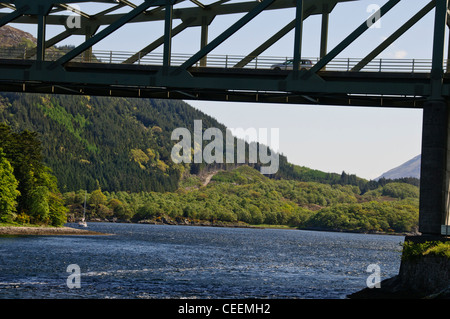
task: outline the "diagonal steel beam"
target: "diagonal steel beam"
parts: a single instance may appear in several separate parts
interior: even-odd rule
[[[119,9],[125,6],[125,4],[121,3],[120,3],[115,6],[104,10],[92,16],[93,18],[97,18],[101,16],[103,16],[109,13]]]
[[[296,19],[294,19],[262,44],[250,53],[244,58],[233,67],[239,68],[243,68],[244,67],[258,56],[261,54],[287,34],[295,28]],[[312,15],[317,8],[315,4],[313,4],[304,9],[303,20],[305,20]],[[329,11],[323,9],[327,12]]]
[[[135,4],[130,2],[126,0],[116,0],[120,3],[122,3],[129,6],[134,9],[137,7]]]
[[[12,5],[4,3],[0,3],[0,5],[6,8],[13,9],[11,10],[16,10],[16,7]]]
[[[195,0],[190,0],[191,2],[195,4],[199,7],[203,9],[207,8],[206,7],[204,4],[199,1]]]
[[[72,35],[72,34],[76,32],[72,29],[68,29],[50,39],[45,42],[45,49],[49,48],[59,42],[62,41]],[[26,51],[25,59],[28,59],[36,54],[36,52],[37,48],[35,47],[30,49]]]
[[[140,5],[126,14],[103,30],[63,56],[56,61],[52,64],[52,68],[53,68],[59,65],[63,65],[77,56],[118,29],[131,20],[140,14],[151,6],[158,2],[157,0],[148,0],[150,1],[145,1]]]
[[[179,67],[178,70],[187,69],[193,65],[201,59],[235,33],[268,7],[275,1],[273,0],[265,0],[261,2],[243,17],[222,33],[190,58]]]
[[[62,41],[75,34],[80,32],[80,30],[75,28],[70,28],[72,29],[67,29],[50,39],[45,42],[45,49],[49,48]],[[120,4],[105,10],[94,15],[88,18],[89,21],[99,19],[103,16],[110,12],[114,11],[126,5],[120,2]],[[26,54],[25,59],[28,59],[36,54],[36,47],[27,50]],[[94,34],[100,25],[94,24],[91,26],[91,30],[95,30],[93,32]],[[58,9],[65,10],[70,10],[62,6]]]
[[[184,19],[191,16],[201,16],[205,15],[212,16],[228,15],[246,13],[253,9],[257,0],[248,0],[240,2],[232,2],[229,0],[221,0],[206,6],[205,9],[197,6],[182,8],[174,8],[173,12],[173,16],[177,18]],[[144,14],[138,16],[134,19],[129,22],[134,23],[156,21],[164,21],[165,17],[164,12],[158,8],[154,8],[156,9],[144,11]],[[266,10],[275,10],[291,8],[295,7],[295,0],[277,0]],[[125,15],[124,13],[113,13],[105,16],[99,21],[99,25],[110,25]],[[67,18],[67,15],[57,14],[52,14],[47,17],[46,25],[56,25],[60,26],[62,20]],[[27,14],[17,19],[17,23],[35,24],[36,22],[33,16]],[[63,1],[59,0],[46,0],[54,4],[61,3],[69,3],[92,2],[92,0]],[[340,3],[356,1],[362,0],[324,0],[329,1]],[[304,0],[309,5],[318,1],[316,0]],[[156,5],[164,7],[165,2],[161,0]],[[102,1],[96,0],[95,2],[115,3],[112,1]],[[0,12],[0,18],[4,17],[7,13]],[[37,0],[28,0],[30,4]],[[12,1],[0,1],[1,3]]]
[[[351,71],[359,71],[363,68],[394,42],[408,30],[420,20],[427,14],[435,7],[435,2],[436,1],[432,0],[409,20],[402,26],[398,29],[389,37],[384,41],[357,64]]]
[[[0,27],[1,27],[10,22],[16,19],[21,16],[27,11],[28,11],[29,7],[30,6],[26,5],[25,6],[18,8],[14,11],[0,18]]]
[[[375,17],[382,17],[402,0],[389,0],[379,11],[375,13],[365,21],[339,44],[324,57],[315,64],[310,70],[306,71],[303,77],[306,78],[311,76],[319,71],[323,68],[333,59],[346,48],[352,43],[368,29],[369,29],[369,21],[373,21]]]
[[[139,51],[139,52],[135,54],[123,62],[123,64],[132,64],[134,63],[160,46],[164,44],[164,35],[159,38]],[[193,17],[191,17],[174,28],[173,28],[171,32],[173,37],[180,33],[192,25],[195,20],[197,20],[197,18]]]
[[[165,40],[165,34],[159,38],[123,62],[123,64],[130,64],[134,63],[138,60],[154,50],[158,47],[164,44]],[[174,28],[170,32],[172,38],[186,29],[192,26],[199,20],[199,16],[191,16],[184,20],[181,24]],[[230,0],[224,0],[212,4],[207,6],[208,9],[213,9],[219,5]],[[206,8],[202,3],[202,6],[196,3],[198,6]],[[202,25],[202,36],[204,31],[203,26],[203,22]],[[202,16],[202,21],[207,18]],[[213,19],[207,19],[210,23]],[[161,9],[162,7],[158,8]]]
[[[90,15],[78,9],[68,5],[64,4],[58,4],[57,6],[62,8],[68,11],[74,12],[75,13],[79,15],[89,19],[90,17]]]
[[[233,67],[238,68],[242,68],[244,67],[263,52],[278,41],[279,40],[292,30],[293,30],[295,26],[296,20],[294,19],[284,27],[253,51],[240,61]]]
[[[219,6],[224,3],[231,1],[229,0],[220,0],[218,1],[217,1],[207,6],[209,8],[213,6]]]

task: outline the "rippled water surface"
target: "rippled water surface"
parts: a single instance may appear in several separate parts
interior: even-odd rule
[[[257,298],[279,298],[340,299],[351,293],[366,287],[366,279],[371,273],[365,272],[370,264],[377,264],[381,270],[381,280],[398,274],[403,237],[291,230],[224,228],[101,223],[90,223],[88,229],[113,234],[109,236],[28,236],[0,237],[0,298]],[[67,285],[67,265],[76,264],[81,268],[80,288],[69,289]]]

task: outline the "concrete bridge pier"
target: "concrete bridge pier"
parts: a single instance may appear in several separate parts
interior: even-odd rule
[[[427,101],[423,108],[422,154],[421,161],[420,191],[419,226],[419,231],[424,236],[441,237],[441,226],[447,224],[448,220],[449,202],[450,155],[449,152],[450,148],[449,144],[450,140],[449,135],[450,131],[449,120],[449,101],[441,99]]]

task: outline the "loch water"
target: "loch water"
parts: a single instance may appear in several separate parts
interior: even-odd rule
[[[74,299],[78,298],[99,299],[113,298],[126,299],[204,298],[219,299],[225,298],[328,299],[344,299],[349,294],[365,288],[367,279],[374,273],[367,271],[370,264],[379,267],[381,280],[398,275],[403,237],[397,236],[292,230],[184,226],[113,223],[90,223],[88,229],[112,235],[66,236],[0,236],[0,299]],[[79,268],[79,275],[71,271],[74,265]]]

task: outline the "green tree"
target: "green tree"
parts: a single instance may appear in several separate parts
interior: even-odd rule
[[[93,191],[90,196],[88,201],[89,205],[93,208],[93,213],[95,214],[99,213],[104,212],[104,208],[106,204],[107,200],[107,197],[102,193],[101,189],[96,189],[98,190]]]
[[[105,205],[107,201],[107,197],[102,193],[101,189],[96,189],[98,190],[93,191],[90,196],[89,199],[89,204],[94,206],[96,207],[101,204],[104,205]]]
[[[62,201],[58,199],[61,195],[58,189],[56,177],[52,175],[51,170],[44,165],[42,153],[41,143],[36,132],[24,131],[20,133],[14,133],[6,124],[0,124],[0,145],[4,146],[4,156],[10,163],[13,169],[14,175],[18,183],[17,190],[20,194],[17,198],[17,210],[22,220],[27,220],[27,215],[33,223],[39,223],[61,225],[64,223],[66,216],[66,208],[62,205]]]
[[[382,195],[387,196],[403,199],[410,198],[419,198],[419,187],[404,183],[397,183],[393,182],[395,183],[390,183],[385,185],[382,189]]]
[[[0,148],[0,221],[7,222],[12,222],[14,218],[17,204],[16,198],[21,194],[17,189],[18,183],[13,173],[13,169],[11,165],[4,155],[2,148]]]
[[[53,226],[60,227],[58,226],[63,226],[64,224],[67,220],[67,214],[68,210],[69,209],[64,206],[64,201],[61,194],[59,193],[53,192],[49,192],[48,202],[49,208],[49,223]]]
[[[20,133],[14,133],[6,126],[2,124],[3,127],[0,134],[0,139],[5,142],[6,147],[5,147],[4,151],[14,170],[14,175],[19,182],[18,190],[20,191],[21,195],[18,199],[18,211],[30,214],[31,206],[34,205],[32,192],[34,189],[42,184],[39,183],[45,170],[45,166],[43,164],[43,158],[41,152],[41,145],[36,132],[24,131]]]
[[[114,198],[108,202],[108,207],[113,211],[113,215],[121,220],[129,220],[132,216],[132,211],[122,202],[118,199]]]
[[[28,202],[30,211],[29,214],[32,219],[32,223],[43,223],[47,224],[49,221],[50,208],[49,205],[49,191],[47,187],[43,186],[39,186],[31,190],[30,195]]]

